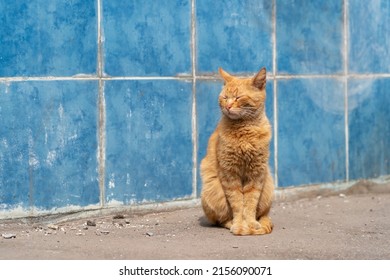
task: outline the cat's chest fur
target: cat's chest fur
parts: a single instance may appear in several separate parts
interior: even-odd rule
[[[258,129],[252,129],[254,128],[248,129],[243,128],[235,131],[223,132],[219,134],[219,150],[222,156],[223,154],[230,155],[241,156],[245,157],[247,156],[251,158],[258,154],[258,149],[260,145],[260,134],[258,133]]]
[[[268,161],[268,148],[270,136],[270,133],[266,127],[256,126],[244,126],[231,128],[225,127],[219,131],[217,149],[217,154],[219,165],[225,172],[230,172],[242,177],[243,176],[258,176],[262,169],[264,163]]]

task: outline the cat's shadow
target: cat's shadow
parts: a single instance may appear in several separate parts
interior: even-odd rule
[[[205,216],[202,216],[198,218],[198,222],[200,226],[208,228],[213,228],[217,227],[216,225],[211,223],[212,222],[209,222]]]

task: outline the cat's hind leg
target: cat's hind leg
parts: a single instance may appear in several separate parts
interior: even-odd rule
[[[232,213],[227,201],[225,194],[220,183],[217,178],[209,181],[203,185],[201,196],[201,202],[204,214],[208,219],[211,223],[220,225],[229,229],[231,228]]]
[[[233,225],[232,220],[228,220],[228,221],[222,224],[221,225],[226,228],[230,230],[232,226]]]

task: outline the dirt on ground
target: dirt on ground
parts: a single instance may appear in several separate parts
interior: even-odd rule
[[[239,259],[287,260],[296,259],[316,259],[353,260],[360,259],[367,260],[390,259],[390,184],[377,188],[371,184],[358,184],[343,192],[327,196],[317,195],[307,198],[290,201],[277,200],[272,209],[271,217],[275,225],[272,234],[261,236],[234,236],[226,229],[213,226],[206,221],[200,206],[161,212],[137,214],[125,212],[52,223],[48,220],[39,222],[26,219],[0,221],[0,259],[17,260],[47,260],[51,259],[62,260],[137,260],[166,259],[170,260]]]

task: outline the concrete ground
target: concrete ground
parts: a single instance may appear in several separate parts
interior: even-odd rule
[[[185,260],[222,259],[254,259],[277,260],[304,259],[345,259],[350,260],[361,259],[365,260],[390,259],[390,184],[377,187],[363,182],[341,192],[324,195],[313,194],[306,198],[290,200],[277,199],[273,207],[271,216],[275,225],[274,230],[271,234],[263,236],[234,236],[227,229],[211,226],[205,220],[200,206],[159,212],[138,214],[124,212],[72,220],[43,220],[39,222],[25,219],[6,221],[0,221],[0,259],[18,260],[23,259],[28,260],[32,259],[43,260],[51,259],[62,260],[73,259],[77,260],[90,259],[116,260],[179,259]]]

